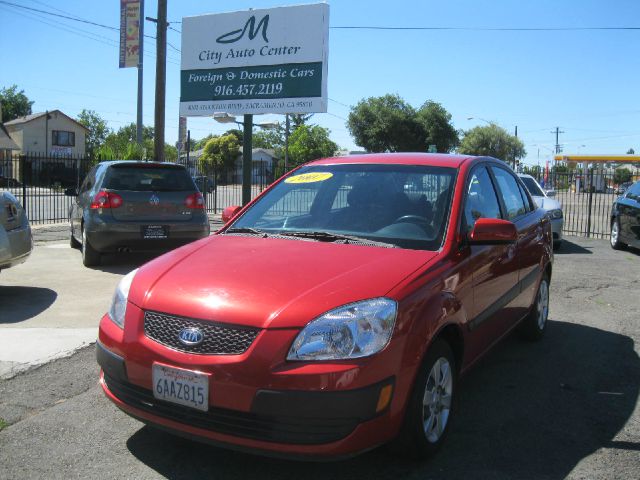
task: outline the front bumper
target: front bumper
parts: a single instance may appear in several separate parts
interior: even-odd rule
[[[5,232],[3,228],[0,238],[0,269],[10,268],[25,262],[32,252],[33,244],[32,231],[26,219],[22,226]]]
[[[550,223],[551,223],[552,234],[553,238],[553,242],[556,243],[561,242],[563,237],[562,238],[563,222],[563,218],[559,218],[557,219],[552,219]]]
[[[98,362],[102,368],[101,385],[107,397],[126,413],[142,421],[190,438],[214,444],[273,456],[326,458],[331,459],[354,455],[388,441],[397,435],[402,418],[403,395],[397,392],[394,367],[388,359],[374,357],[354,363],[292,364],[268,365],[264,358],[277,358],[273,347],[284,345],[286,351],[298,330],[263,330],[248,351],[241,355],[205,356],[180,353],[158,344],[134,331],[133,322],[128,322],[124,332],[105,316],[101,321],[98,348]],[[210,373],[209,411],[204,412],[155,399],[152,392],[151,371],[154,362]],[[383,389],[392,392],[389,402],[380,403]],[[127,318],[136,314],[127,310]]]

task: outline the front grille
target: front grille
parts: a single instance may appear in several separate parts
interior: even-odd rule
[[[147,337],[163,345],[182,352],[206,355],[236,355],[244,353],[250,346],[259,333],[259,329],[249,327],[233,326],[206,321],[184,318],[156,312],[145,311],[144,332]],[[197,328],[203,333],[204,339],[200,344],[188,346],[180,341],[178,335],[184,328]]]
[[[151,391],[141,387],[115,379],[105,372],[104,379],[109,390],[119,399],[126,404],[157,416],[195,427],[233,436],[271,442],[310,445],[334,442],[343,438],[350,434],[358,424],[358,420],[354,418],[329,419],[325,418],[290,417],[273,416],[211,407],[208,412],[202,412],[197,410],[155,399]]]

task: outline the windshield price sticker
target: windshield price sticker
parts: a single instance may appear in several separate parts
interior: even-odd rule
[[[329,172],[317,172],[311,173],[302,174],[290,177],[285,179],[285,183],[294,184],[312,183],[324,181],[332,177],[334,175]]]

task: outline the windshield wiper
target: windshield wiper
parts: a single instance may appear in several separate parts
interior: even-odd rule
[[[355,243],[394,248],[397,246],[389,243],[381,242],[362,237],[347,235],[331,233],[323,231],[289,231],[285,232],[279,232],[278,235],[302,238],[314,239],[319,241],[334,242],[342,241],[346,244]]]
[[[231,233],[250,234],[263,236],[265,238],[268,236],[267,233],[261,230],[249,227],[239,227],[233,228],[234,227],[227,229],[224,233],[226,234]]]

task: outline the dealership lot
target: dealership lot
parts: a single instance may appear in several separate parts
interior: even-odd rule
[[[636,294],[640,285],[639,251],[613,251],[605,240],[569,237],[556,257],[552,282],[550,322],[544,341],[536,344],[521,343],[515,336],[508,339],[464,379],[459,414],[445,448],[428,464],[414,464],[398,460],[379,449],[348,461],[310,466],[294,462],[261,458],[200,445],[153,430],[123,415],[104,398],[96,385],[97,373],[93,346],[84,347],[71,356],[0,382],[0,423],[10,424],[0,432],[0,478],[194,478],[206,476],[220,478],[299,478],[301,468],[309,478],[635,478],[640,468],[640,361],[638,356],[640,300]],[[110,258],[99,270],[82,267],[79,252],[60,241],[37,244],[32,257],[23,265],[0,273],[0,341],[14,335],[7,344],[28,345],[34,331],[55,334],[86,332],[74,349],[92,340],[118,279],[142,260],[130,258]]]

